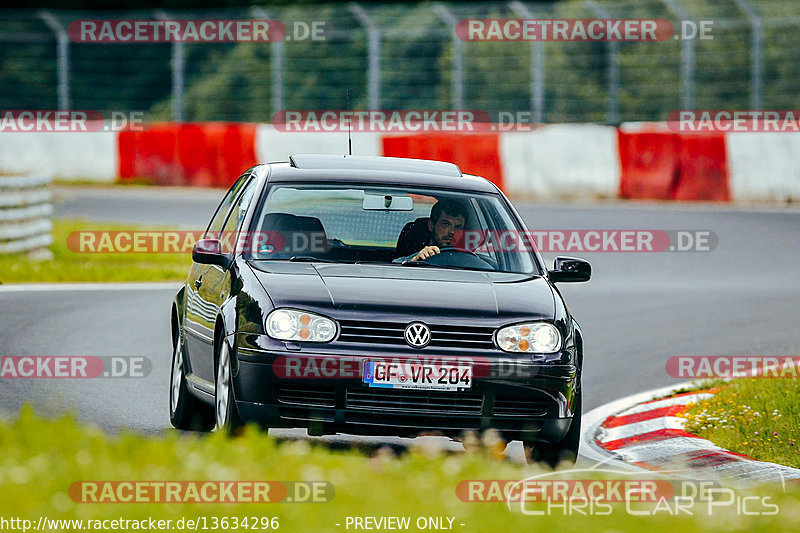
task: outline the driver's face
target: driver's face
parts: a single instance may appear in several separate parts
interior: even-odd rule
[[[451,247],[456,232],[463,232],[465,220],[463,216],[452,217],[443,212],[434,225],[429,219],[429,226],[431,230],[431,245],[442,247]]]

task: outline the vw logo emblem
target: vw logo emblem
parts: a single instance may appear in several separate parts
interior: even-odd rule
[[[423,348],[428,345],[431,339],[431,333],[429,328],[426,324],[419,322],[409,323],[405,329],[404,336],[408,345],[415,348]]]

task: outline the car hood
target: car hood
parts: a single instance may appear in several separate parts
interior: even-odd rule
[[[252,261],[250,265],[275,307],[292,307],[330,315],[341,319],[396,320],[400,314],[415,318],[457,323],[467,320],[494,325],[524,319],[553,319],[555,307],[553,291],[542,277],[519,274],[389,265],[308,263]]]

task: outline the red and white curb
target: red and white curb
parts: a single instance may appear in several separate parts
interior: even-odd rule
[[[685,418],[680,416],[691,404],[713,396],[713,391],[696,391],[653,400],[687,384],[680,384],[630,396],[596,408],[585,415],[580,454],[585,458],[619,468],[670,473],[691,479],[716,479],[739,485],[751,485],[800,479],[800,470],[785,466],[756,460],[748,456],[726,450],[685,430]]]

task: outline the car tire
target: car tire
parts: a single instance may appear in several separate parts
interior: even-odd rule
[[[523,442],[526,458],[530,464],[539,463],[544,463],[552,468],[556,468],[559,464],[566,463],[570,466],[574,465],[577,459],[579,449],[581,434],[581,423],[582,393],[579,389],[577,396],[575,408],[569,430],[562,440],[556,443]]]
[[[227,341],[221,340],[217,360],[217,365],[215,391],[215,423],[216,431],[232,436],[239,435],[243,430],[244,424],[238,413],[236,406],[232,382],[232,364],[231,357],[232,353]]]
[[[171,368],[169,405],[170,409],[170,421],[173,427],[182,430],[209,431],[214,428],[214,411],[210,406],[193,396],[189,393],[184,370],[183,350],[176,332]]]

